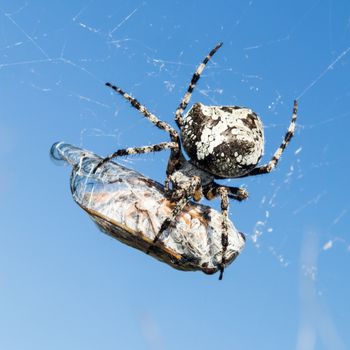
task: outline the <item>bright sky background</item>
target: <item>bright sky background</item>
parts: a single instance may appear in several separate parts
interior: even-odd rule
[[[350,90],[350,4],[349,0],[307,1],[206,1],[49,1],[1,0],[0,8],[0,348],[5,350],[176,349],[341,350],[350,349],[349,265],[350,261],[350,215],[348,175],[349,166]],[[266,128],[265,162],[280,143],[290,121],[293,99],[298,97],[300,104],[297,131],[278,168],[270,175],[227,182],[235,186],[246,185],[251,197],[243,203],[231,203],[230,216],[238,229],[248,236],[245,250],[227,270],[222,283],[215,276],[177,271],[104,235],[72,200],[69,187],[70,168],[56,166],[49,158],[49,150],[53,142],[63,140],[105,156],[118,148],[144,145],[168,140],[167,134],[155,128],[119,97],[103,86],[106,81],[111,81],[136,97],[161,119],[173,124],[173,114],[197,65],[219,40],[225,43],[204,72],[192,100],[208,104],[249,106],[260,115]],[[158,154],[130,157],[121,162],[159,181],[163,182],[168,152]],[[216,200],[211,205],[220,208]]]

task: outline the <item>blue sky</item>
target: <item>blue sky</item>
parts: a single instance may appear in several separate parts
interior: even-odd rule
[[[350,348],[350,286],[347,269],[350,259],[348,171],[349,167],[350,87],[350,5],[348,1],[188,1],[31,1],[3,0],[0,4],[0,343],[0,349],[168,349],[189,348],[250,349],[341,350]],[[293,99],[299,98],[299,116],[296,134],[275,172],[266,176],[228,181],[230,185],[247,187],[251,197],[243,203],[231,203],[230,216],[238,229],[248,236],[245,250],[227,270],[221,283],[216,276],[179,272],[102,234],[72,200],[69,188],[70,168],[53,165],[48,154],[51,145],[60,139],[105,156],[118,148],[144,145],[168,140],[167,135],[155,128],[120,98],[103,86],[109,80],[136,97],[161,119],[173,124],[173,114],[197,65],[219,40],[225,43],[204,72],[192,100],[209,105],[240,105],[252,108],[260,115],[266,129],[265,162],[280,143],[290,121]],[[168,153],[130,157],[120,162],[159,181],[163,181]]]

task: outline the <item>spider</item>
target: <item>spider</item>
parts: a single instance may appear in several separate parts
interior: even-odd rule
[[[283,152],[294,134],[297,115],[297,101],[295,100],[290,124],[282,142],[269,162],[261,166],[257,166],[263,154],[264,146],[264,139],[263,126],[257,114],[249,108],[237,106],[206,106],[200,103],[195,103],[183,117],[184,112],[189,103],[193,91],[207,63],[223,44],[219,42],[209,53],[195,71],[189,84],[188,89],[175,112],[175,122],[180,130],[180,134],[169,124],[159,119],[134,98],[115,85],[109,83],[105,84],[118,93],[159,129],[166,131],[170,137],[170,141],[152,145],[120,149],[100,161],[92,172],[95,173],[100,166],[116,157],[130,155],[170,150],[170,155],[167,166],[165,184],[165,192],[168,198],[175,203],[173,209],[169,216],[162,224],[153,241],[153,245],[149,247],[148,253],[159,239],[164,231],[175,222],[177,216],[191,199],[198,201],[204,196],[208,201],[220,196],[222,217],[222,252],[218,265],[220,272],[219,280],[222,279],[226,263],[225,256],[228,244],[228,238],[227,234],[229,199],[241,201],[249,196],[244,188],[227,186],[216,183],[214,179],[239,178],[264,174],[271,172],[276,166]],[[182,151],[183,146],[189,158],[187,161]]]

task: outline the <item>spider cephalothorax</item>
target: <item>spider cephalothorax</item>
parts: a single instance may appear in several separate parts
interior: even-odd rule
[[[155,152],[170,149],[165,188],[169,198],[174,202],[174,207],[168,218],[163,223],[153,242],[153,246],[157,242],[164,231],[176,221],[176,217],[191,199],[199,201],[203,196],[210,200],[220,196],[222,216],[222,256],[217,258],[221,280],[226,262],[225,255],[228,244],[228,212],[229,198],[241,201],[249,197],[245,188],[227,186],[216,183],[215,179],[244,177],[269,173],[275,168],[284,150],[294,134],[297,115],[297,100],[294,104],[292,117],[289,127],[282,142],[269,162],[261,166],[257,165],[263,153],[264,139],[262,123],[256,113],[248,108],[233,106],[205,106],[199,103],[194,104],[185,117],[182,115],[188,105],[190,98],[203,70],[210,59],[223,44],[219,43],[210,52],[199,66],[193,75],[187,90],[175,113],[175,121],[181,132],[181,140],[177,131],[169,124],[159,119],[135,99],[118,87],[109,83],[105,84],[124,97],[134,107],[156,126],[169,134],[171,141],[161,143],[153,145],[120,149],[104,159],[95,167],[93,174],[104,163],[118,156]],[[181,141],[190,159],[186,160],[181,151]]]
[[[248,173],[257,165],[263,153],[264,142],[263,127],[258,115],[250,109],[236,106],[206,106],[200,103],[196,103],[191,108],[186,115],[184,119],[184,123],[181,129],[181,137],[183,145],[193,164],[217,177],[228,178],[233,178],[242,176]]]

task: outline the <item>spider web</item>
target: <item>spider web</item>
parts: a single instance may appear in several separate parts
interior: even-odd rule
[[[251,197],[244,203],[230,203],[230,218],[248,238],[246,254],[271,260],[285,271],[298,265],[302,289],[314,288],[317,296],[330,289],[328,283],[332,268],[320,275],[326,265],[349,264],[350,242],[349,236],[350,212],[346,176],[349,159],[349,130],[350,9],[347,3],[329,1],[326,7],[319,1],[277,8],[283,19],[292,18],[285,23],[277,22],[271,28],[259,19],[260,4],[253,1],[241,1],[229,8],[233,16],[223,15],[223,5],[209,11],[197,2],[186,4],[186,11],[177,3],[171,9],[161,2],[132,1],[124,3],[107,1],[100,7],[96,1],[85,0],[69,5],[23,1],[6,1],[0,5],[0,68],[2,95],[9,96],[4,103],[4,119],[0,123],[0,155],[11,158],[22,146],[16,134],[16,128],[31,135],[27,142],[36,147],[61,139],[103,155],[121,148],[151,144],[168,140],[168,135],[155,128],[124,101],[105,87],[104,83],[109,81],[119,86],[136,98],[161,119],[173,125],[174,112],[197,65],[219,40],[225,43],[205,69],[190,103],[199,101],[207,105],[243,105],[251,108],[259,114],[265,126],[266,147],[263,162],[268,161],[280,143],[289,124],[294,97],[299,100],[299,113],[295,137],[284,153],[276,171],[266,176],[223,181],[229,185],[246,187]],[[298,337],[297,350],[306,349],[303,340],[307,339],[308,349],[316,349],[317,334],[323,332],[322,345],[336,344],[338,349],[345,348],[333,324],[326,333],[322,322],[312,329],[313,322],[305,316]],[[137,170],[158,181],[163,182],[168,153],[163,153],[121,158],[120,163]],[[6,168],[0,176],[2,183],[11,183],[11,171]],[[330,315],[315,302],[314,307],[330,323]],[[160,349],[161,340],[150,337],[149,345]],[[311,244],[313,259],[307,259],[307,244]],[[219,201],[207,203],[219,210]],[[0,193],[9,197],[10,193],[4,188]],[[209,25],[211,17],[220,19]],[[38,157],[36,164],[41,164],[42,158]],[[253,19],[257,27],[251,28]],[[322,28],[318,22],[326,23]]]

